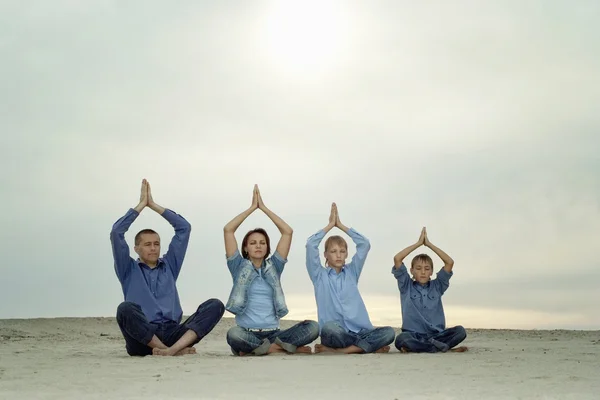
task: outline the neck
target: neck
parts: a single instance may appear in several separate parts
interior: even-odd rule
[[[263,261],[263,259],[262,258],[258,259],[250,257],[249,258],[255,268],[261,268]]]
[[[142,262],[152,269],[153,269],[157,266],[157,262],[152,263],[146,260],[142,259],[140,259]]]
[[[343,267],[339,267],[331,266],[330,267],[335,270],[338,275],[341,271]]]

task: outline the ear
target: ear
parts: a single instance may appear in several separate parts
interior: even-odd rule
[[[139,248],[136,244],[134,247],[134,249],[135,253],[139,255],[140,255]]]

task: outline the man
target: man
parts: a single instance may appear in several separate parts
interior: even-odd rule
[[[166,356],[192,354],[196,352],[192,346],[197,343],[212,330],[221,318],[225,309],[223,303],[217,299],[210,299],[199,306],[196,312],[181,325],[182,311],[176,285],[188,245],[191,229],[191,225],[180,215],[155,203],[152,197],[150,185],[144,178],[142,184],[139,204],[128,212],[114,224],[110,235],[116,274],[121,284],[125,300],[117,308],[117,321],[125,339],[128,354],[142,356],[153,354]],[[144,229],[135,236],[135,251],[139,256],[138,260],[131,259],[129,248],[125,240],[125,234],[140,212],[147,206],[165,218],[175,228],[175,234],[165,255],[160,258],[160,236],[152,229]]]

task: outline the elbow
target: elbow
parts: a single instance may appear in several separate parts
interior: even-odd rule
[[[119,238],[119,232],[114,229],[112,229],[109,236],[110,240],[114,242],[115,240]]]
[[[289,228],[285,230],[284,231],[283,233],[284,235],[293,236],[293,229],[291,228]]]

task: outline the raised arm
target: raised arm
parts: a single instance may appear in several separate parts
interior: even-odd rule
[[[252,203],[250,207],[232,219],[229,223],[225,225],[224,230],[224,239],[225,243],[226,257],[232,257],[238,249],[237,241],[235,237],[235,233],[238,228],[248,216],[254,212],[258,207],[258,198],[257,187],[256,184],[253,193]]]
[[[176,280],[177,279],[183,263],[189,242],[191,231],[191,224],[180,215],[155,203],[152,196],[151,188],[149,182],[146,182],[147,192],[147,206],[167,220],[175,230],[175,234],[170,242],[168,250],[164,256]]]
[[[321,262],[319,251],[319,245],[324,237],[335,225],[336,219],[335,215],[336,209],[335,202],[332,205],[328,224],[316,233],[308,238],[306,245],[306,265],[309,276],[313,282],[316,282],[318,275],[323,268]]]
[[[371,247],[370,242],[367,238],[355,230],[344,225],[341,221],[337,207],[334,202],[336,222],[335,226],[346,233],[353,241],[356,246],[356,251],[348,267],[356,274],[356,280],[360,277],[369,251]]]
[[[445,252],[434,245],[429,241],[425,227],[424,229],[424,245],[430,248],[437,256],[441,258],[444,263],[444,267],[443,267],[446,272],[451,273],[454,265],[454,260],[447,254]]]
[[[111,230],[110,234],[110,238],[114,262],[115,271],[120,281],[123,281],[127,276],[129,272],[131,264],[130,250],[125,238],[125,234],[131,225],[139,215],[139,213],[148,205],[147,188],[148,184],[146,180],[142,180],[140,199],[138,205],[128,211],[123,217],[116,221]]]
[[[426,231],[425,227],[423,227],[420,236],[417,242],[409,246],[402,250],[394,256],[394,267],[399,269],[403,262],[403,261],[408,255],[421,246],[425,243],[425,239]]]
[[[287,258],[291,245],[293,230],[286,222],[265,206],[261,196],[257,185],[255,185],[255,190],[258,197],[258,208],[262,210],[271,220],[276,226],[281,233],[281,237],[277,245],[276,250],[279,255],[285,259]]]

